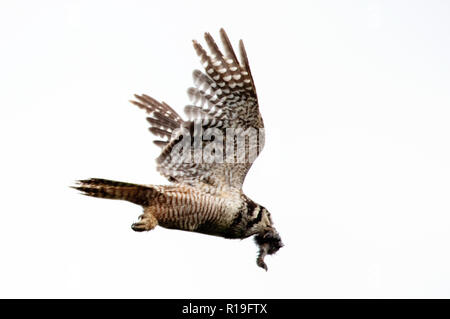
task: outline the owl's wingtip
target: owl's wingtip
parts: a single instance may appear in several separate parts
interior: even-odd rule
[[[262,268],[267,272],[268,270],[268,268],[266,264],[263,260],[264,259],[259,259],[258,257],[257,264],[258,266]]]

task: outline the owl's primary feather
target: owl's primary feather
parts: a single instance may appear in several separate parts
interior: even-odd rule
[[[144,210],[139,221],[131,225],[134,231],[148,231],[159,225],[163,227],[197,232],[229,238],[246,238],[255,234],[255,240],[260,249],[257,261],[258,266],[267,269],[264,259],[265,255],[275,253],[282,245],[281,239],[273,226],[270,214],[264,207],[254,202],[243,193],[242,186],[247,172],[264,145],[264,124],[259,110],[257,96],[246,53],[242,40],[239,43],[240,61],[236,56],[226,32],[221,28],[220,35],[223,47],[223,53],[208,32],[204,35],[210,54],[198,42],[193,41],[194,48],[204,67],[205,73],[198,70],[193,71],[194,87],[187,89],[192,104],[186,106],[184,110],[189,119],[183,120],[172,107],[145,94],[135,96],[136,100],[130,101],[148,113],[149,130],[160,139],[153,141],[162,149],[157,161],[157,170],[173,184],[160,186],[154,185],[141,185],[98,179],[81,180],[75,188],[90,196],[104,198],[126,200],[142,206]]]

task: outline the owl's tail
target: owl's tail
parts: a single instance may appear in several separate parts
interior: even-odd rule
[[[84,195],[101,198],[125,200],[141,206],[148,206],[150,201],[158,192],[150,186],[141,185],[96,178],[85,180],[81,180],[77,181],[78,186],[72,186],[72,188],[79,190]]]

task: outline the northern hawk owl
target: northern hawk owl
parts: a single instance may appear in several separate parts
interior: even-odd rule
[[[132,103],[147,112],[150,125],[149,131],[161,138],[153,142],[163,150],[157,159],[157,170],[170,181],[171,185],[140,185],[95,178],[78,181],[76,188],[84,194],[95,197],[125,200],[143,207],[143,213],[132,227],[133,231],[150,231],[158,225],[166,228],[197,232],[227,238],[246,238],[255,234],[256,244],[260,247],[256,265],[268,270],[263,258],[268,254],[273,254],[283,246],[281,239],[272,222],[271,216],[267,209],[253,201],[242,192],[242,185],[247,173],[264,144],[264,124],[259,110],[257,96],[245,49],[242,40],[239,43],[240,60],[236,56],[226,32],[221,28],[220,35],[223,48],[222,53],[209,33],[205,33],[205,40],[209,48],[208,54],[198,42],[193,41],[193,46],[203,65],[205,72],[197,70],[193,72],[194,87],[188,89],[188,94],[192,102],[184,110],[189,119],[183,120],[174,109],[164,102],[160,102],[145,94],[136,95]]]

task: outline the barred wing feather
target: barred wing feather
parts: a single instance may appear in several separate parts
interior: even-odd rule
[[[163,139],[153,142],[163,149],[157,160],[159,172],[173,182],[193,184],[204,183],[218,187],[231,187],[240,189],[252,162],[248,160],[238,161],[237,156],[233,155],[233,161],[205,161],[203,156],[199,159],[194,150],[189,152],[190,161],[186,161],[185,154],[180,153],[182,142],[186,143],[184,137],[188,134],[192,139],[189,145],[194,146],[196,140],[203,150],[208,149],[214,141],[199,135],[210,129],[218,130],[223,137],[221,154],[225,156],[231,152],[225,146],[227,142],[227,129],[235,129],[239,132],[254,129],[258,131],[257,139],[245,147],[246,154],[257,149],[257,155],[262,148],[264,138],[263,129],[264,125],[259,110],[255,86],[251,73],[246,52],[242,40],[239,42],[240,62],[238,59],[224,30],[220,29],[220,35],[224,52],[223,54],[209,33],[205,33],[205,38],[210,54],[194,39],[193,46],[203,65],[205,72],[194,70],[193,75],[194,87],[188,88],[188,95],[192,103],[186,106],[184,110],[188,118],[185,122],[170,106],[163,102],[159,102],[146,95],[135,95],[137,101],[130,101],[151,114],[147,119],[151,126],[150,131]],[[236,147],[236,136],[232,136],[231,146]]]

